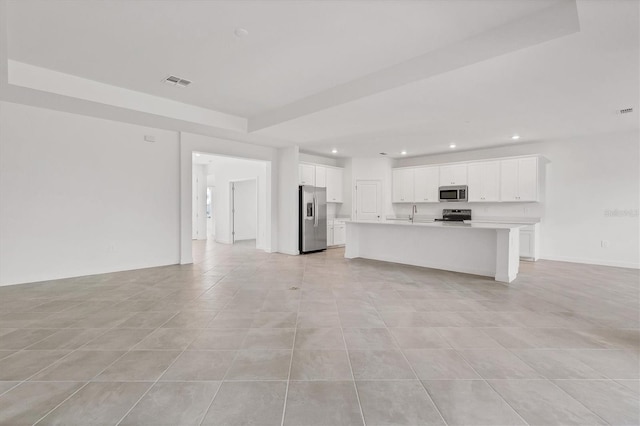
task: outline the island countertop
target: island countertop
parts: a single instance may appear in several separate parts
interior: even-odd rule
[[[365,221],[345,221],[346,231],[345,258],[361,258],[391,262],[493,277],[498,281],[509,283],[516,278],[519,267],[519,239],[520,229],[529,225],[508,223],[423,221],[411,223],[405,220]]]
[[[442,228],[467,229],[492,229],[496,230],[507,229],[518,229],[528,226],[525,224],[503,223],[466,221],[462,222],[428,221],[422,221],[412,222],[405,220],[366,221],[350,220],[344,222],[346,223],[380,225],[403,226],[416,226]]]

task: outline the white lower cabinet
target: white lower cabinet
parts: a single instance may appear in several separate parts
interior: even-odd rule
[[[346,226],[344,222],[334,222],[330,220],[327,225],[327,247],[344,245],[346,241]]]
[[[334,230],[333,241],[334,245],[344,245],[346,241],[345,225],[346,224],[343,223],[339,224],[335,224],[334,226]]]
[[[535,224],[520,229],[520,258],[524,260],[528,260],[537,261],[539,257],[539,224]]]

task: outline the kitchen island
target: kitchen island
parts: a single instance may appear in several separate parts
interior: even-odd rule
[[[346,234],[345,258],[363,258],[493,277],[497,281],[509,283],[516,278],[519,266],[519,230],[523,224],[441,222],[412,223],[408,221],[387,221],[379,222],[357,221],[346,221]]]

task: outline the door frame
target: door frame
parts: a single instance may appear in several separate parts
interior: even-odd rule
[[[229,240],[231,244],[235,244],[236,240],[235,239],[235,184],[241,182],[248,182],[252,181],[255,182],[256,214],[255,220],[256,222],[256,245],[257,243],[257,237],[261,231],[259,217],[260,217],[259,188],[259,183],[257,178],[249,178],[245,179],[229,180],[229,198],[230,196],[229,205]]]
[[[379,204],[380,214],[378,217],[379,222],[383,213],[384,201],[383,181],[379,179],[356,179],[353,191],[353,216],[355,220],[359,220],[358,217],[358,196],[357,192],[358,190],[358,186],[360,182],[375,182],[379,184],[380,192]]]

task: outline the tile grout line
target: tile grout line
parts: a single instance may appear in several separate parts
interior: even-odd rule
[[[490,382],[481,375],[476,369],[464,356],[461,352],[461,349],[454,348],[454,351],[463,359],[485,384],[490,387],[493,391],[506,405],[510,407],[515,414],[522,420],[525,425],[530,425],[519,412],[492,386]]]
[[[414,375],[415,378],[418,382],[431,402],[440,417],[445,425],[449,425],[440,410],[420,379],[415,370],[407,358],[402,347],[400,345],[396,337],[390,332],[387,324],[378,310],[372,299],[371,301],[374,310],[385,326],[385,330],[387,331],[398,347],[398,350],[409,367]],[[450,343],[447,341],[448,345]],[[436,332],[438,335],[440,334]]]
[[[292,345],[290,362],[287,379],[284,398],[282,416],[281,422],[281,426],[284,426],[285,419],[286,413],[286,408],[291,377],[291,373],[294,355],[297,334],[299,314],[300,312],[300,307],[302,303],[302,284],[306,270],[306,260],[305,263],[305,268],[304,268],[299,289],[300,293],[296,314],[296,322],[294,330],[294,336]]]
[[[116,426],[119,425],[149,392],[160,380],[177,360],[181,357],[193,341],[188,344],[185,347],[180,353],[167,367],[147,389],[133,405],[129,409],[121,418],[116,424]],[[162,328],[162,325],[166,324],[183,311],[179,311],[171,317],[161,325],[158,329]],[[193,299],[193,301],[197,299],[209,290],[208,289]],[[142,340],[132,347],[127,353],[131,352]],[[214,320],[220,312],[217,312],[210,321]],[[216,395],[221,385],[221,384],[216,391]],[[214,288],[216,284],[215,284],[209,288]],[[197,335],[194,339],[197,339]],[[149,334],[150,336],[153,332]]]
[[[230,363],[221,380],[219,381],[220,383],[207,407],[203,412],[202,417],[198,423],[198,426],[202,425],[213,404],[213,403],[224,383],[227,375],[233,364],[237,358],[240,348],[236,349],[235,348],[235,353],[233,358]],[[240,289],[236,289],[233,296],[231,297],[223,307],[220,312],[223,312],[226,307],[230,304],[233,299],[238,293]],[[240,347],[246,338],[246,334],[241,343]],[[227,274],[223,275],[226,277]]]
[[[98,373],[88,380],[74,392],[50,410],[46,412],[43,416],[33,423],[34,426],[41,421],[52,412],[71,398],[89,384],[93,378],[100,374],[127,353],[129,351],[125,351],[121,356],[116,358],[113,362],[108,365]],[[57,364],[61,362],[72,354],[79,351],[88,344],[97,339],[101,337],[105,334],[112,330],[118,328],[116,326],[127,320],[125,320],[120,323],[118,323],[113,326],[100,335],[83,344],[66,355],[60,359],[44,368],[28,378],[24,382],[28,381],[32,377],[40,373],[46,369]],[[113,306],[116,305],[123,301],[116,301]],[[130,315],[127,319],[132,316],[134,315]]]

